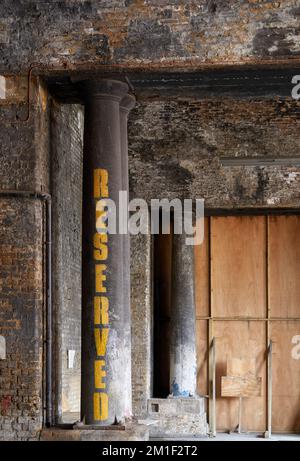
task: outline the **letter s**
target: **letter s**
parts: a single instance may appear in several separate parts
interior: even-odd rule
[[[296,344],[297,345],[293,347],[291,353],[293,359],[298,360],[300,359],[300,335],[295,335],[292,339],[292,344]]]
[[[300,75],[294,75],[291,82],[296,86],[293,87],[291,95],[292,95],[292,98],[297,100],[300,99]]]

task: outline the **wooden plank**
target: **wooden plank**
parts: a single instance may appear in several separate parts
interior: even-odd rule
[[[197,358],[197,393],[200,395],[208,395],[209,391],[208,384],[208,320],[196,320],[196,336]]]
[[[209,295],[210,297],[209,288],[209,218],[206,217],[204,221],[204,242],[200,245],[195,245],[194,250],[195,248],[195,294],[196,316],[207,317],[209,314]]]
[[[268,387],[267,392],[267,411],[268,415],[267,420],[267,430],[266,437],[271,438],[272,430],[272,410],[273,396],[272,398],[273,390],[273,378],[272,363],[273,345],[272,340],[270,340],[269,343],[268,350],[267,371],[267,383]],[[268,330],[268,336],[269,334],[269,328]]]
[[[297,338],[300,334],[300,321],[277,321],[271,323],[271,336],[273,344],[273,395],[272,428],[272,432],[300,432],[300,342],[296,342]]]
[[[228,359],[227,364],[227,371],[226,375],[229,376],[244,376],[248,374],[250,374],[255,375],[256,367],[255,358],[232,358],[232,357]]]
[[[265,256],[266,246],[266,219],[262,216],[230,216],[226,217],[211,217],[211,287],[212,291],[211,298],[213,316],[220,317],[236,316],[247,317],[265,317],[266,313],[266,260]]]
[[[300,267],[300,216],[269,216],[269,297],[271,317],[300,317],[300,285],[299,281]]]
[[[217,421],[217,429],[221,431],[226,431],[235,429],[238,425],[239,403],[239,398],[226,398],[221,396],[221,380],[222,376],[226,376],[228,360],[234,357],[249,360],[252,364],[253,358],[255,361],[255,375],[262,378],[261,388],[261,396],[252,397],[243,399],[243,429],[251,431],[266,431],[266,356],[265,352],[266,336],[265,321],[214,321],[214,335],[216,338],[216,353],[217,357],[216,361],[217,375],[217,403],[216,407]]]
[[[209,375],[210,394],[209,417],[210,435],[214,437],[216,436],[216,341],[214,336],[212,336],[212,330],[209,336],[210,336],[211,340],[209,346],[210,348],[209,367],[210,368]],[[211,331],[213,326],[212,321],[210,321]]]
[[[256,377],[250,374],[243,376],[223,376],[221,379],[221,397],[260,397],[262,389],[262,381],[261,377]]]

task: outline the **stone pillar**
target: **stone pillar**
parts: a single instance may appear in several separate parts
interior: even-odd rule
[[[120,103],[129,90],[127,84],[118,81],[98,79],[85,82],[81,84],[86,96],[85,105],[84,154],[83,159],[83,231],[82,258],[83,263],[82,278],[82,376],[81,419],[84,424],[103,426],[124,422],[126,418],[131,416],[131,354],[130,317],[124,296],[123,250],[124,242],[123,236],[119,234],[105,234],[100,225],[100,218],[105,209],[99,207],[100,199],[112,199],[115,203],[118,211],[119,201],[119,193],[123,188],[125,163],[122,159]]]
[[[171,333],[170,358],[170,393],[176,397],[182,397],[195,396],[196,392],[196,343],[195,326],[196,322],[195,313],[194,286],[194,246],[185,244],[186,234],[173,234],[172,261],[172,290]]]

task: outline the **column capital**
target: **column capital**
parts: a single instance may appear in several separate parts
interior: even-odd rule
[[[120,103],[120,109],[125,112],[128,113],[132,110],[135,105],[136,101],[136,99],[133,95],[129,94],[126,94],[122,99]]]
[[[129,90],[127,83],[118,80],[108,79],[95,78],[82,81],[80,85],[84,93],[83,97],[87,100],[96,98],[97,99],[103,99],[114,100],[120,102],[127,94]]]

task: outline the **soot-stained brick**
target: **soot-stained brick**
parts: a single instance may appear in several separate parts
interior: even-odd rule
[[[254,53],[260,56],[288,56],[286,55],[294,56],[298,56],[300,51],[299,45],[300,33],[300,27],[294,28],[267,28],[265,27],[258,31],[253,41],[253,49]]]
[[[184,52],[179,40],[179,34],[174,34],[167,25],[159,24],[159,22],[154,20],[135,20],[130,22],[126,39],[122,47],[118,48],[115,53],[116,59],[123,58],[127,55],[141,60],[144,59],[149,60],[163,57],[170,52],[175,54],[178,56],[183,56]]]

